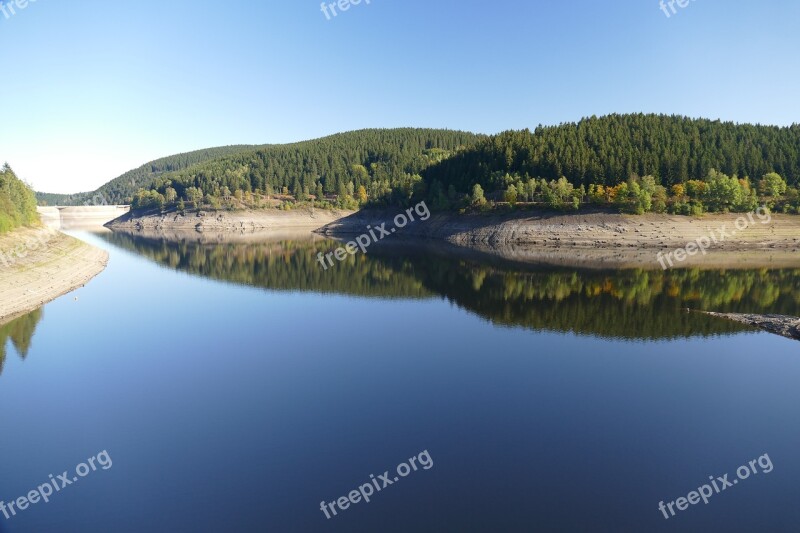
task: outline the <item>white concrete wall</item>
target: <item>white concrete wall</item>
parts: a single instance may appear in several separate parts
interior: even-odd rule
[[[57,230],[61,229],[60,211],[55,207],[37,207],[37,210],[40,216],[41,221],[46,227]]]
[[[62,229],[64,230],[97,227],[101,227],[105,224],[126,213],[130,210],[130,206],[118,206],[111,205],[107,206],[85,206],[63,207],[38,207],[37,209],[44,224],[54,229]]]

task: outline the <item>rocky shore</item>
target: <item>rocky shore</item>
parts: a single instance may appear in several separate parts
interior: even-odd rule
[[[800,318],[780,315],[765,315],[747,314],[702,312],[707,315],[726,319],[745,324],[794,340],[800,340]]]

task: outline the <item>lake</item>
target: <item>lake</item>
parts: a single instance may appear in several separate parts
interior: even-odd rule
[[[798,531],[797,482],[800,472],[800,355],[796,342],[684,309],[800,315],[800,270],[596,270],[523,265],[438,244],[387,243],[323,271],[315,256],[339,244],[312,236],[217,244],[180,243],[108,233],[76,233],[78,237],[111,252],[108,269],[83,288],[0,328],[5,347],[0,378],[2,478],[0,500],[11,502],[105,451],[113,466],[100,467],[8,519],[0,515],[0,532],[264,531],[268,532],[663,531]],[[659,508],[726,474],[733,480],[739,467],[767,454],[773,469],[756,468],[758,472],[667,519]],[[356,490],[361,501],[323,507]]]

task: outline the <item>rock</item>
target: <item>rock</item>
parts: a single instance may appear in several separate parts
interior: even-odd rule
[[[756,327],[768,332],[786,337],[795,340],[800,340],[800,318],[781,315],[764,315],[748,314],[726,313],[704,312],[701,313],[742,323]]]

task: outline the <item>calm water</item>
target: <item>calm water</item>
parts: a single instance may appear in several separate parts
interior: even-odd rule
[[[385,246],[323,272],[314,257],[335,245],[322,239],[223,245],[174,244],[115,235],[80,235],[111,253],[110,267],[88,286],[0,329],[6,347],[0,381],[1,427],[0,500],[11,501],[106,449],[114,466],[100,469],[8,520],[0,514],[1,532],[264,531],[268,532],[793,531],[800,529],[797,482],[800,477],[800,356],[798,343],[729,323],[681,311],[688,308],[800,315],[800,271],[592,271],[532,268],[437,247]],[[665,521],[657,503],[675,500],[703,484],[767,453],[775,470],[758,474]],[[327,520],[319,504],[337,499],[426,449],[433,463]]]

